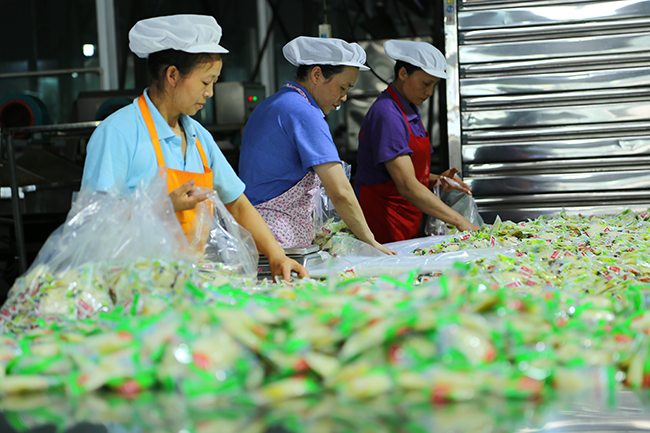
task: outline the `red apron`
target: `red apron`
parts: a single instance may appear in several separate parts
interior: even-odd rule
[[[393,179],[383,184],[361,185],[359,201],[370,229],[379,243],[385,243],[417,238],[423,214],[420,210],[399,194]],[[423,137],[418,137],[412,133],[408,120],[398,96],[390,85],[387,90],[400,108],[409,129],[409,147],[413,152],[411,156],[416,178],[428,188],[430,171],[431,149],[428,133]]]
[[[157,157],[158,166],[166,168],[167,180],[168,194],[181,186],[189,180],[194,180],[196,186],[213,189],[213,172],[208,166],[206,157],[198,138],[196,138],[196,144],[201,157],[204,169],[204,173],[197,173],[167,168],[165,166],[164,159],[153,120],[145,99],[144,94],[138,98],[138,103],[148,129]],[[175,213],[185,233],[187,233],[196,215],[196,208]]]

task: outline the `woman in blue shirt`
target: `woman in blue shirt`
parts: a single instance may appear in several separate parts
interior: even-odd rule
[[[351,44],[339,39],[297,37],[282,48],[285,58],[298,69],[296,82],[288,82],[275,94],[264,100],[254,111],[248,121],[243,134],[239,167],[239,173],[246,186],[246,193],[267,223],[282,247],[303,247],[311,244],[314,234],[312,213],[314,208],[313,198],[321,183],[337,212],[352,232],[360,239],[388,254],[395,253],[376,241],[367,224],[350,183],[344,173],[338,152],[324,116],[337,108],[347,99],[347,92],[355,83],[360,69],[364,71],[365,53],[358,44]]]
[[[82,184],[96,190],[107,191],[120,179],[133,189],[140,180],[152,178],[162,166],[167,174],[169,196],[183,228],[187,231],[194,217],[195,206],[207,197],[199,192],[199,187],[215,189],[227,208],[239,223],[251,233],[260,252],[269,258],[272,275],[281,275],[288,281],[293,270],[302,276],[308,276],[307,271],[295,261],[287,257],[258,213],[243,193],[245,187],[227,162],[210,133],[190,116],[196,114],[213,94],[213,87],[219,76],[222,68],[221,54],[229,52],[220,46],[221,28],[213,17],[194,15],[177,15],[147,19],[138,22],[129,33],[130,49],[141,58],[147,58],[148,69],[154,79],[152,85],[132,104],[114,113],[101,123],[89,140]]]

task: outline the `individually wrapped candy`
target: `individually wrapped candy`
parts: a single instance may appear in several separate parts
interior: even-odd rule
[[[135,263],[150,260],[185,261],[190,264],[193,257],[167,194],[166,177],[162,174],[151,179],[149,183],[141,182],[132,193],[125,185],[118,184],[106,194],[83,189],[73,204],[65,223],[52,233],[25,274],[17,279],[3,308],[11,316],[0,325],[3,330],[32,327],[38,317],[83,319],[112,308],[124,289],[118,286],[128,284],[130,289],[139,283],[130,279],[116,279],[113,270],[127,268]],[[108,282],[117,282],[117,288]]]

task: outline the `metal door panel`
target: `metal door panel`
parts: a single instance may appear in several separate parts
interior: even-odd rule
[[[484,218],[488,222],[498,213],[507,220],[556,213],[564,207],[593,213],[597,210],[611,212],[630,207],[647,208],[650,204],[650,0],[553,0],[446,0],[443,10],[449,78],[446,82],[450,165],[461,168],[464,180],[472,186],[474,197]]]
[[[486,78],[472,78],[460,80],[460,92],[462,97],[501,95],[512,95],[529,93],[533,87],[536,91],[551,92],[572,91],[584,89],[603,88],[607,87],[611,89],[641,86],[650,86],[650,66],[636,68],[593,71],[582,71],[559,73],[546,73],[534,75],[493,76]]]
[[[458,50],[460,63],[479,63],[499,61],[509,61],[521,59],[543,59],[551,57],[561,57],[599,55],[604,52],[622,54],[647,51],[650,46],[650,36],[647,32],[618,35],[610,35],[535,41],[473,45],[461,45]]]
[[[536,160],[537,164],[549,159],[557,160],[561,158],[569,160],[594,157],[592,155],[606,155],[611,157],[624,156],[626,161],[629,161],[629,156],[636,155],[650,154],[650,136],[645,138],[624,140],[616,138],[552,141],[545,141],[536,143],[524,142],[466,145],[462,146],[462,157],[465,164],[530,160]],[[478,170],[470,170],[463,170],[469,175]]]
[[[641,101],[650,103],[650,87],[642,88],[618,89],[614,88],[592,89],[567,92],[550,92],[545,89],[541,88],[542,92],[533,94],[512,94],[505,96],[500,95],[494,96],[467,97],[463,98],[463,108],[468,111],[472,111],[486,109],[535,108],[567,106],[596,105],[604,103],[610,104],[617,103],[637,102]]]
[[[586,106],[565,106],[554,108],[539,108],[504,110],[495,110],[464,112],[461,119],[462,127],[466,129],[516,127],[542,125],[562,125],[568,123],[591,123],[633,121],[645,119],[649,116],[650,106],[648,102],[625,104],[607,104]]]
[[[565,39],[575,37],[595,36],[609,34],[623,34],[648,32],[648,21],[643,18],[632,18],[634,19],[621,20],[586,22],[563,24],[511,28],[505,27],[497,29],[483,29],[462,32],[462,42],[466,45],[472,45],[505,42],[516,42],[534,40]]]
[[[476,130],[468,130],[463,132],[463,143],[473,144],[517,141],[523,139],[530,141],[538,141],[568,139],[575,139],[589,137],[600,138],[613,137],[622,140],[628,140],[646,137],[650,128],[650,121],[639,121],[635,122],[614,122],[606,124],[591,124],[577,125],[573,124],[557,126],[540,127],[524,129]]]
[[[538,174],[505,176],[491,175],[483,177],[475,177],[464,180],[471,187],[474,195],[479,196],[528,194],[558,192],[573,192],[650,189],[650,170],[634,170],[607,172],[608,171],[595,172],[544,174]]]
[[[641,52],[637,53],[629,53],[624,56],[604,53],[596,56],[551,58],[534,60],[524,60],[490,63],[465,64],[460,67],[460,75],[462,79],[471,78],[479,78],[497,76],[544,74],[559,72],[583,72],[587,71],[611,69],[615,70],[638,67],[646,67],[650,62],[650,52]]]
[[[610,172],[615,171],[644,170],[650,171],[650,155],[640,155],[636,158],[622,157],[610,157],[571,159],[567,158],[564,154],[559,158],[554,160],[532,161],[526,161],[521,159],[511,162],[500,162],[468,164],[467,166],[473,176],[488,175],[509,175],[534,173],[535,174],[551,174],[577,172],[577,173],[606,171]]]
[[[633,18],[642,15],[650,15],[650,0],[623,0],[617,1],[569,5],[547,5],[535,7],[462,11],[458,12],[458,29],[463,31],[482,28],[497,28],[557,23],[564,23],[603,20],[614,18]]]

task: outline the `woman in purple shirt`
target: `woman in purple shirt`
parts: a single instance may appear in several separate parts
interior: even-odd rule
[[[379,242],[384,243],[416,238],[424,213],[456,226],[460,230],[478,230],[477,226],[443,203],[429,188],[438,180],[444,182],[445,178],[453,178],[458,188],[470,195],[471,189],[456,176],[458,169],[452,168],[438,176],[430,173],[431,146],[428,135],[423,125],[418,107],[433,94],[433,89],[441,78],[446,78],[446,61],[443,55],[430,44],[421,42],[390,40],[383,45],[388,56],[397,61],[395,68],[395,79],[373,104],[366,115],[361,127],[357,160],[356,189],[362,209],[371,230]]]

